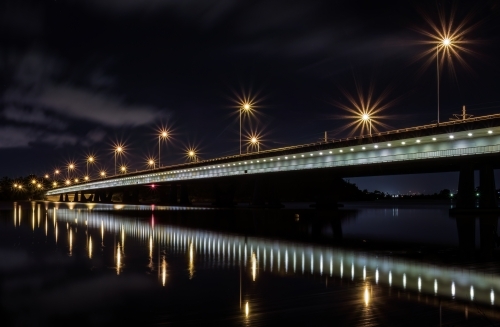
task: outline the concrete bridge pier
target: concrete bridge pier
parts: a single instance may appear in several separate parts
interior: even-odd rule
[[[213,205],[219,207],[231,207],[235,205],[234,197],[236,188],[234,183],[230,183],[229,185],[223,185],[220,183],[214,183],[214,188],[215,202],[213,202]]]
[[[164,204],[168,203],[168,196],[167,187],[163,186],[159,186],[156,188],[156,192],[159,203]]]
[[[65,193],[64,196],[64,202],[70,202],[69,199],[69,197],[67,193]]]
[[[81,191],[80,194],[80,201],[78,202],[85,203],[88,201],[84,194],[84,191]]]
[[[498,207],[497,202],[497,196],[496,192],[494,171],[492,166],[488,164],[489,165],[483,165],[480,169],[480,190],[479,207],[483,209],[492,209]]]
[[[138,189],[134,188],[129,188],[131,189],[125,189],[122,194],[122,203],[126,203],[131,204],[139,203],[139,194]],[[110,203],[113,194],[111,192],[108,196]]]
[[[314,186],[316,189],[315,202],[314,206],[317,208],[334,209],[338,208],[339,194],[339,185],[342,185],[340,178],[336,176],[332,176],[325,179],[325,181]]]
[[[188,185],[185,183],[181,183],[180,188],[180,192],[179,205],[184,206],[190,206],[191,204],[190,200],[189,199],[189,194]]]
[[[171,184],[169,187],[169,191],[167,197],[167,204],[172,205],[177,205],[178,203],[178,188],[176,184]]]
[[[112,203],[113,192],[111,190],[110,192],[105,194],[105,202],[108,203]]]
[[[267,186],[268,195],[267,193],[267,205],[268,207],[277,208],[282,208],[285,206],[281,203],[279,194],[276,184],[277,186],[277,181],[270,180]]]
[[[250,206],[255,207],[264,207],[265,205],[265,200],[263,183],[262,178],[257,177],[259,178],[255,178],[254,183],[254,189],[252,199],[250,205]]]
[[[105,192],[99,191],[101,192],[96,192],[94,198],[95,202],[102,203],[106,201],[105,198]]]
[[[73,202],[79,202],[79,195],[78,191],[74,193]]]
[[[265,180],[261,177],[257,177],[254,181],[254,190],[250,206],[255,207],[264,207],[279,208],[284,207],[280,200],[278,189],[276,186],[279,182],[279,179],[275,178],[269,178]]]
[[[474,171],[472,165],[463,165],[460,170],[459,176],[459,180],[457,201],[456,208],[459,209],[471,209],[475,207],[474,176]]]
[[[59,202],[63,202],[64,201],[62,192],[60,195],[59,193]]]

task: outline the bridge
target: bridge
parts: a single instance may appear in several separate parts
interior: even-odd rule
[[[474,180],[474,170],[480,170],[481,208],[497,208],[496,201],[494,174],[493,170],[500,167],[500,114],[435,124],[415,127],[337,140],[274,149],[246,154],[222,157],[115,176],[52,189],[46,192],[47,196],[59,195],[59,201],[69,201],[68,194],[74,194],[74,202],[110,202],[113,195],[120,191],[123,195],[122,202],[138,202],[137,190],[138,186],[162,187],[169,186],[169,191],[162,192],[162,201],[178,204],[189,204],[188,183],[208,182],[213,184],[253,179],[255,189],[263,188],[262,184],[268,182],[267,186],[272,188],[281,181],[293,178],[314,179],[319,182],[335,184],[335,178],[386,175],[460,171],[458,208],[471,208],[475,207]],[[220,202],[232,197],[231,190],[221,191],[215,187],[215,198]],[[253,198],[253,202],[257,204],[267,200]]]

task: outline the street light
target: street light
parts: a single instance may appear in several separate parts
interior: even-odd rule
[[[54,172],[54,176],[53,174],[54,181],[56,178],[56,174],[57,176],[60,172],[57,168]]]
[[[95,157],[91,155],[87,157],[86,164],[87,172],[86,170],[86,175],[89,176],[89,163],[91,164],[95,162]]]
[[[106,172],[105,171],[101,171],[100,174],[101,178],[102,178],[106,177]]]
[[[239,112],[240,133],[240,156],[242,153],[242,115],[244,112],[248,114],[249,113],[251,112],[252,108],[250,103],[246,102],[240,107]]]
[[[439,60],[439,51],[440,47],[445,49],[444,50],[452,45],[451,39],[447,37],[443,39],[442,39],[440,43],[437,44],[436,49],[436,53],[437,73],[437,125],[439,125],[440,121],[440,81]]]
[[[70,170],[76,169],[75,168],[75,164],[71,163],[70,163],[67,168],[68,172],[68,179],[70,179]]]
[[[155,161],[153,158],[149,158],[147,161],[147,165],[150,167],[152,167],[152,169],[155,169],[156,162]]]
[[[368,113],[363,113],[361,117],[361,118],[364,123],[369,125],[369,134],[371,137],[372,131],[372,124],[370,116]]]
[[[252,147],[257,146],[257,153],[259,153],[260,149],[260,144],[259,140],[257,136],[251,136],[249,139],[249,146],[247,148],[247,154],[249,149],[252,145]]]
[[[158,156],[159,160],[158,161],[159,167],[161,167],[161,141],[163,140],[165,141],[169,139],[169,131],[165,129],[162,129],[160,132],[158,139]]]
[[[125,165],[122,165],[120,168],[121,173],[126,173],[127,169]]]
[[[196,155],[196,153],[194,149],[190,149],[187,151],[187,155],[189,159],[193,162],[199,161],[198,160],[198,159]]]
[[[117,154],[120,155],[123,153],[124,149],[122,145],[118,145],[115,147],[114,154],[114,173],[116,176],[116,158]]]

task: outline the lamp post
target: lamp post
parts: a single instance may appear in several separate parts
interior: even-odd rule
[[[242,153],[242,116],[243,112],[245,112],[247,113],[251,111],[251,106],[249,103],[245,103],[240,107],[239,111],[239,115],[240,131],[240,156]]]
[[[86,161],[86,176],[89,176],[89,162],[90,164],[94,163],[95,159],[94,156],[91,155],[90,157],[89,155]]]
[[[158,139],[158,155],[159,167],[161,167],[161,141],[164,140],[164,141],[169,139],[169,134],[168,130],[161,130]]]
[[[149,167],[152,167],[152,169],[155,169],[155,160],[153,159],[149,159],[147,163]]]
[[[101,171],[100,174],[101,178],[102,178],[106,177],[106,172],[105,171]]]
[[[363,113],[361,119],[362,117],[363,122],[367,123],[369,126],[369,134],[371,137],[372,131],[372,122],[369,114],[367,113]]]
[[[70,163],[67,168],[68,170],[68,179],[70,179],[70,170],[71,170],[75,169],[75,165],[72,163]]]
[[[56,174],[57,176],[60,172],[57,168],[54,172],[53,178],[54,178],[55,181],[56,179]]]
[[[448,38],[444,38],[441,42],[437,44],[436,48],[436,52],[437,72],[437,125],[439,125],[440,121],[440,80],[439,61],[439,47],[446,48],[451,45],[451,40]]]
[[[124,174],[125,174],[127,170],[126,166],[122,165],[120,168],[121,173]]]
[[[119,145],[115,147],[114,156],[114,175],[116,175],[116,160],[117,154],[120,155],[123,151],[123,147]]]

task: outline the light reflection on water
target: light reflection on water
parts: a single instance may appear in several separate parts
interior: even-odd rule
[[[48,232],[49,220],[53,220],[53,236],[57,244],[59,224],[66,224],[69,257],[78,251],[80,233],[85,230],[87,241],[88,258],[94,260],[92,238],[92,234],[100,234],[102,247],[106,247],[105,240],[113,243],[115,251],[114,262],[116,275],[122,275],[130,268],[126,263],[124,244],[127,236],[127,253],[132,252],[133,240],[137,240],[147,245],[148,266],[155,276],[160,276],[159,283],[162,287],[168,287],[167,261],[168,255],[183,254],[187,261],[184,267],[189,279],[198,279],[195,267],[206,267],[207,262],[213,267],[240,267],[249,273],[250,280],[257,283],[261,279],[259,269],[276,275],[301,277],[303,275],[323,276],[323,274],[343,279],[344,261],[351,270],[351,274],[346,278],[352,281],[362,280],[367,283],[361,298],[367,308],[373,300],[371,285],[379,284],[444,298],[478,302],[495,306],[495,294],[500,288],[500,277],[495,275],[479,273],[391,257],[378,257],[365,253],[339,248],[254,237],[161,224],[156,221],[154,215],[148,220],[118,217],[107,211],[92,211],[75,207],[71,209],[51,208],[42,216],[42,206],[38,205],[32,214],[32,230],[40,229],[40,220],[44,219],[45,236]],[[21,226],[21,208],[19,205],[13,212],[15,227]],[[245,301],[245,317],[249,318],[249,301]],[[169,274],[174,273],[175,266],[169,266]],[[252,317],[256,309],[252,303]],[[35,213],[39,223],[35,226]],[[297,264],[301,267],[301,271],[296,271]],[[154,260],[156,251],[158,260]],[[159,255],[163,248],[164,254]]]
[[[373,273],[372,277],[378,284],[380,277],[388,284],[431,294],[446,295],[437,288],[438,283],[451,285],[452,289],[451,294],[463,299],[467,298],[490,302],[490,290],[500,286],[500,277],[470,273],[465,273],[444,267],[420,264],[394,258],[374,258],[364,254],[351,251],[285,242],[276,243],[270,240],[232,235],[209,231],[196,230],[182,227],[156,225],[152,230],[150,223],[124,218],[115,218],[107,213],[95,212],[88,219],[89,228],[101,227],[102,238],[105,232],[117,232],[121,234],[123,240],[125,234],[135,237],[148,239],[149,249],[150,267],[153,268],[153,246],[154,242],[171,247],[177,251],[187,251],[189,278],[195,278],[194,257],[196,253],[206,253],[209,258],[214,258],[219,265],[227,265],[241,262],[245,266],[251,255],[251,269],[255,269],[257,258],[254,253],[249,253],[250,248],[262,248],[264,253],[262,265],[266,266],[268,253],[271,273],[287,272],[289,263],[286,259],[288,250],[292,251],[294,258],[297,252],[302,254],[301,259],[302,273],[307,272],[321,275],[323,270],[323,258],[326,257],[331,262],[329,274],[334,274],[334,266],[339,265],[341,279],[343,274],[343,261],[347,259],[351,264],[351,280],[355,280],[357,269],[361,270],[360,275],[365,279],[369,270]],[[75,211],[64,210],[60,209],[57,216],[60,221],[74,221]],[[233,252],[222,252],[221,248],[223,243],[233,247],[237,245],[243,251]],[[117,274],[121,268],[122,246],[118,242],[117,249]],[[402,285],[393,284],[393,272],[402,276],[395,281],[402,280]],[[478,288],[475,293],[471,284],[476,284]],[[406,280],[414,280],[409,285]],[[458,282],[456,286],[454,280]],[[465,297],[467,293],[471,294]]]

